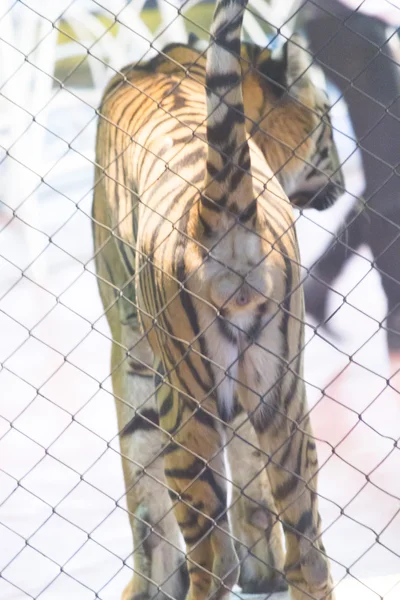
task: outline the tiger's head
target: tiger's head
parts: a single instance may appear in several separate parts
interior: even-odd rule
[[[303,39],[299,36],[295,35],[277,52],[246,43],[242,44],[242,63],[244,102],[249,134],[262,151],[272,169],[292,203],[301,208],[307,207],[322,210],[329,207],[344,191],[344,180],[336,145],[334,141],[329,113],[330,106],[326,92],[315,84],[312,75],[312,64]]]
[[[263,153],[269,165],[292,203],[300,208],[312,208],[323,210],[331,206],[344,190],[344,180],[340,162],[333,136],[329,112],[330,104],[325,90],[315,84],[312,74],[316,69],[307,50],[305,41],[301,36],[293,35],[277,52],[251,43],[242,43],[241,50],[244,103],[248,133]],[[176,43],[168,45],[159,56],[145,66],[166,73],[182,72],[183,68],[188,69],[198,79],[205,70],[206,53],[209,43],[191,34],[188,45]]]

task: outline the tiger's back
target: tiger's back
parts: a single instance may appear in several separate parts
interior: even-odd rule
[[[205,85],[205,58],[201,53],[186,46],[172,45],[164,51],[165,57],[157,58],[142,67],[127,67],[110,82],[104,93],[98,129],[96,152],[95,197],[93,208],[95,245],[99,250],[96,256],[99,272],[108,272],[104,280],[112,282],[115,291],[124,290],[124,295],[136,304],[133,282],[137,233],[140,221],[144,230],[149,220],[165,228],[165,235],[170,237],[175,227],[185,232],[190,206],[198,199],[205,173],[205,159],[207,155]],[[260,195],[266,183],[280,201],[279,210],[287,212],[287,221],[291,212],[290,206],[281,202],[284,196],[264,156],[255,143],[250,141],[253,155],[253,177]],[[115,294],[100,281],[100,287],[104,287],[103,295],[111,305]],[[148,214],[139,220],[140,208]],[[175,197],[181,197],[179,203],[174,202]],[[176,222],[182,219],[182,227]],[[131,313],[136,310],[132,304]]]

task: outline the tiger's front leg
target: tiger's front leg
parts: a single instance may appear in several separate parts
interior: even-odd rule
[[[226,597],[238,579],[239,563],[230,533],[227,512],[227,482],[224,459],[224,434],[219,423],[205,410],[188,406],[185,399],[168,385],[164,384],[158,392],[158,401],[161,427],[174,437],[165,452],[165,474],[174,506],[175,514],[185,542],[187,551],[187,561],[190,583],[187,600],[202,600],[211,597],[216,600]]]

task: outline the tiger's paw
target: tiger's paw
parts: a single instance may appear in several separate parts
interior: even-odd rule
[[[173,585],[168,589],[167,583],[160,587],[153,585],[148,581],[137,573],[133,577],[125,588],[121,596],[121,600],[171,600],[172,597],[175,600],[184,600],[186,596],[189,585],[189,579],[187,571],[186,563],[183,563],[175,574]]]
[[[291,600],[335,600],[335,596],[332,585],[327,586],[322,589],[316,589],[309,586],[306,582],[302,582],[298,581],[295,585],[290,584],[290,596]]]
[[[328,559],[323,552],[314,546],[310,546],[310,544],[304,540],[303,547],[303,551],[307,545],[309,550],[302,554],[301,565],[292,571],[287,573],[287,578],[290,586],[291,596],[292,600],[334,600],[333,586],[330,575]]]
[[[128,584],[125,588],[121,596],[121,600],[148,600],[148,592],[143,589],[135,589],[135,578],[133,578]]]
[[[288,584],[284,576],[279,574],[277,574],[270,578],[258,579],[245,581],[243,582],[239,580],[239,585],[241,586],[243,594],[264,594],[278,592],[283,592],[288,590]]]

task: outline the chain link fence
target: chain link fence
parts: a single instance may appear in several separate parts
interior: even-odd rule
[[[147,545],[133,547],[129,519],[147,520],[131,514],[121,466],[121,452],[110,371],[111,333],[98,291],[92,239],[91,208],[94,184],[94,152],[98,109],[105,84],[128,63],[153,58],[170,42],[187,42],[190,32],[207,41],[214,4],[196,2],[127,0],[4,0],[0,11],[0,354],[0,599],[118,599],[133,576],[134,556]],[[319,458],[319,496],[323,535],[339,600],[349,598],[394,600],[400,593],[400,322],[400,200],[399,196],[400,126],[400,52],[396,28],[400,18],[399,3],[382,0],[377,12],[374,1],[328,0],[288,2],[256,0],[245,13],[244,36],[263,47],[278,47],[297,29],[307,35],[314,63],[321,67],[316,74],[328,89],[335,137],[345,175],[346,190],[336,205],[320,215],[311,209],[295,212],[305,277],[306,316],[305,369],[309,407]],[[128,457],[139,481],[156,480],[154,504],[160,506],[165,485],[153,469],[154,457],[147,463],[141,455]],[[155,544],[156,523],[151,522],[146,535],[162,552],[160,571],[164,573],[170,556],[177,551],[175,541],[166,537]],[[262,578],[263,560],[252,544],[244,551],[238,553],[242,564],[255,555]],[[155,579],[151,572],[151,599],[166,581]],[[252,491],[250,475],[241,492]],[[235,489],[228,498],[235,507]],[[274,596],[253,586],[264,597]],[[128,345],[123,360],[130,361]],[[182,562],[186,556],[179,543]]]

